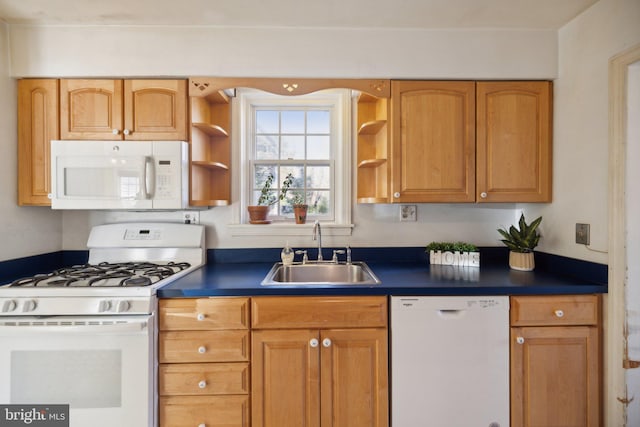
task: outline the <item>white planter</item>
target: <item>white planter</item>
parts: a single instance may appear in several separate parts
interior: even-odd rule
[[[468,252],[430,251],[430,252],[430,264],[435,265],[450,265],[457,266],[480,267],[480,252]]]
[[[509,256],[509,265],[511,269],[519,271],[533,271],[535,267],[534,252],[522,253],[510,251]]]

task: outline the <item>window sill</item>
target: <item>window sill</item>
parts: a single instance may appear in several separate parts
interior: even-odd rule
[[[228,225],[232,236],[306,236],[312,234],[313,222],[304,224],[283,223],[261,224],[232,224]],[[337,224],[321,223],[323,236],[349,236],[352,234],[353,224]]]

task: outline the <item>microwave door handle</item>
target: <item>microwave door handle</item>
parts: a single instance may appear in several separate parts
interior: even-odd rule
[[[144,185],[142,190],[144,199],[148,199],[152,198],[155,190],[155,174],[153,158],[148,156],[145,157],[144,172]]]

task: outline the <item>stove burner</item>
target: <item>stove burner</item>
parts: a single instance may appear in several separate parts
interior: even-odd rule
[[[108,263],[104,262],[97,264],[76,265],[59,269],[47,274],[40,274],[16,280],[8,286],[13,287],[141,287],[150,285],[190,267],[190,263],[182,262],[171,262],[164,264],[159,264],[148,262],[136,262]]]

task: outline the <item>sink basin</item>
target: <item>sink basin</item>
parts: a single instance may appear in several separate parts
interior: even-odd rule
[[[263,285],[313,285],[317,286],[338,285],[379,285],[381,282],[364,262],[354,262],[350,264],[322,263],[313,263],[284,265],[280,262],[275,264],[261,283]]]

